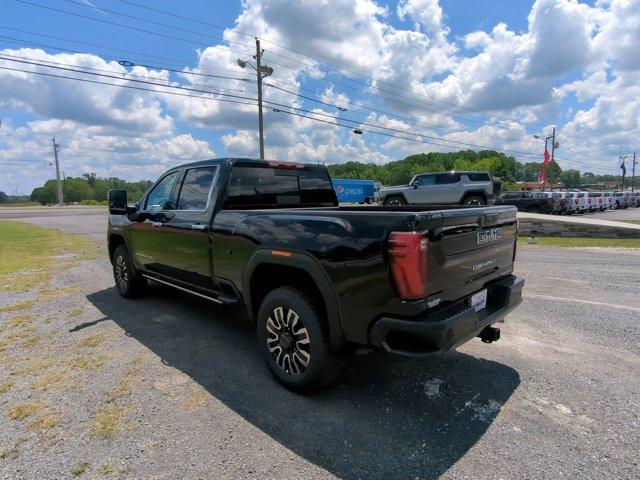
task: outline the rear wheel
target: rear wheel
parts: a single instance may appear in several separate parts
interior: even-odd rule
[[[316,391],[327,385],[333,376],[335,368],[335,360],[330,349],[323,317],[313,300],[302,291],[292,287],[282,287],[274,290],[265,297],[259,311],[257,325],[257,335],[259,347],[267,365],[277,380],[290,390],[307,393]]]
[[[483,197],[476,195],[472,195],[465,197],[462,203],[463,205],[472,206],[481,206],[486,204],[486,203]]]
[[[384,204],[386,206],[402,206],[407,204],[405,200],[401,197],[397,196],[393,196],[385,199]]]
[[[134,270],[127,247],[124,245],[120,245],[115,250],[112,258],[114,278],[116,287],[120,295],[125,298],[132,298],[141,295],[146,285],[146,279]]]

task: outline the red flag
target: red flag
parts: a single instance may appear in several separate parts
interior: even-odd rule
[[[550,155],[548,149],[545,148],[544,158],[544,162],[543,162],[540,174],[540,181],[546,182],[547,180],[547,168],[550,161]]]

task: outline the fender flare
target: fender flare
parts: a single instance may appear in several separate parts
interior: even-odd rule
[[[251,290],[251,279],[256,268],[265,264],[275,264],[295,268],[303,271],[308,274],[315,283],[322,296],[327,314],[327,319],[329,330],[331,347],[335,351],[339,350],[345,343],[344,332],[342,326],[338,301],[336,294],[326,273],[314,258],[306,254],[291,251],[291,256],[274,256],[269,248],[256,250],[249,260],[242,276],[242,292],[249,317],[253,318],[258,313],[253,311],[253,306]]]

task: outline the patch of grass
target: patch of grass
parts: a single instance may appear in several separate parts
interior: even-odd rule
[[[6,450],[0,450],[0,459],[11,458],[17,457],[19,452],[16,446]]]
[[[100,247],[87,237],[58,230],[41,227],[17,221],[0,220],[0,238],[2,238],[3,247],[0,251],[0,280],[4,275],[13,274],[21,270],[33,269],[34,265],[41,269],[53,267],[57,261],[54,257],[71,252],[81,259],[94,258],[99,255]]]
[[[38,377],[33,381],[31,385],[33,389],[40,391],[46,391],[54,389],[61,390],[65,389],[70,383],[70,374],[66,369],[45,374]]]
[[[20,271],[14,274],[3,275],[4,284],[0,285],[0,291],[20,292],[26,292],[35,286],[40,285],[50,280],[52,276],[52,273],[47,271],[41,271],[37,270],[35,271]]]
[[[640,224],[640,220],[620,220],[625,223],[636,224]]]
[[[82,307],[78,307],[71,309],[67,314],[67,316],[70,318],[74,318],[78,317],[83,314],[84,309]]]
[[[40,359],[38,360],[33,360],[29,362],[23,366],[12,370],[9,374],[10,376],[19,377],[32,375],[36,375],[48,369],[53,365],[53,361],[49,359],[46,360]]]
[[[598,247],[602,248],[606,247],[615,248],[640,248],[640,239],[617,239],[597,238],[575,237],[537,237],[538,245],[544,247],[557,247],[572,248]],[[519,237],[519,243],[524,245],[527,244],[527,237]]]
[[[140,360],[136,359],[129,370],[117,381],[113,389],[107,393],[107,399],[96,412],[91,424],[92,428],[92,434],[98,438],[112,438],[124,428],[124,418],[128,408],[125,400],[138,383],[138,378],[141,373]]]
[[[20,330],[14,331],[6,335],[6,339],[12,341],[19,340],[23,340],[27,338],[35,332],[35,329],[31,327]]]
[[[32,314],[26,313],[24,314],[16,315],[11,318],[10,322],[12,326],[17,327],[23,326],[32,322],[33,322],[34,318],[35,318]]]
[[[79,464],[73,467],[70,471],[71,474],[76,477],[84,475],[91,467],[90,463],[86,462],[80,462]]]
[[[45,406],[42,402],[36,401],[29,401],[24,403],[16,405],[8,410],[7,414],[10,419],[15,420],[23,420],[32,415]]]
[[[4,382],[0,382],[0,394],[4,393],[10,390],[13,386],[13,382],[9,381],[2,381]]]
[[[126,407],[118,404],[114,401],[107,401],[101,405],[101,406],[95,414],[91,424],[93,435],[98,438],[113,438],[120,430],[123,424]]]
[[[111,357],[107,355],[83,355],[72,358],[69,362],[70,367],[75,370],[90,370],[97,371],[102,369],[104,365]]]
[[[62,288],[44,289],[39,292],[38,297],[39,301],[52,299],[73,294],[79,290],[79,287],[75,285],[70,285]]]
[[[31,308],[35,302],[30,300],[28,301],[23,301],[8,305],[0,307],[0,313],[11,312],[23,310]]]
[[[81,345],[89,347],[97,347],[101,345],[104,341],[106,337],[104,334],[96,334],[94,335],[90,335],[85,337],[80,340]]]
[[[58,426],[60,422],[61,418],[60,414],[48,412],[41,415],[36,418],[31,422],[27,425],[27,429],[31,430],[46,431],[50,430]]]
[[[40,336],[34,335],[36,336],[31,336],[27,338],[22,342],[21,346],[24,347],[30,348],[35,346],[39,344],[42,339]]]
[[[53,316],[48,315],[50,316],[45,317],[42,323],[49,324],[54,320]]]
[[[119,468],[114,466],[110,464],[105,464],[100,467],[99,466],[98,472],[102,475],[117,475],[119,476],[124,474],[127,473],[127,470],[123,468]]]
[[[208,398],[208,394],[202,390],[198,390],[190,395],[190,397],[182,404],[184,409],[191,410],[198,407],[203,405],[207,402]]]

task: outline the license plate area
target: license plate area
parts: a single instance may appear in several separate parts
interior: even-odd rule
[[[478,312],[486,308],[487,300],[487,289],[484,289],[471,296],[470,301],[470,306],[477,312]]]

